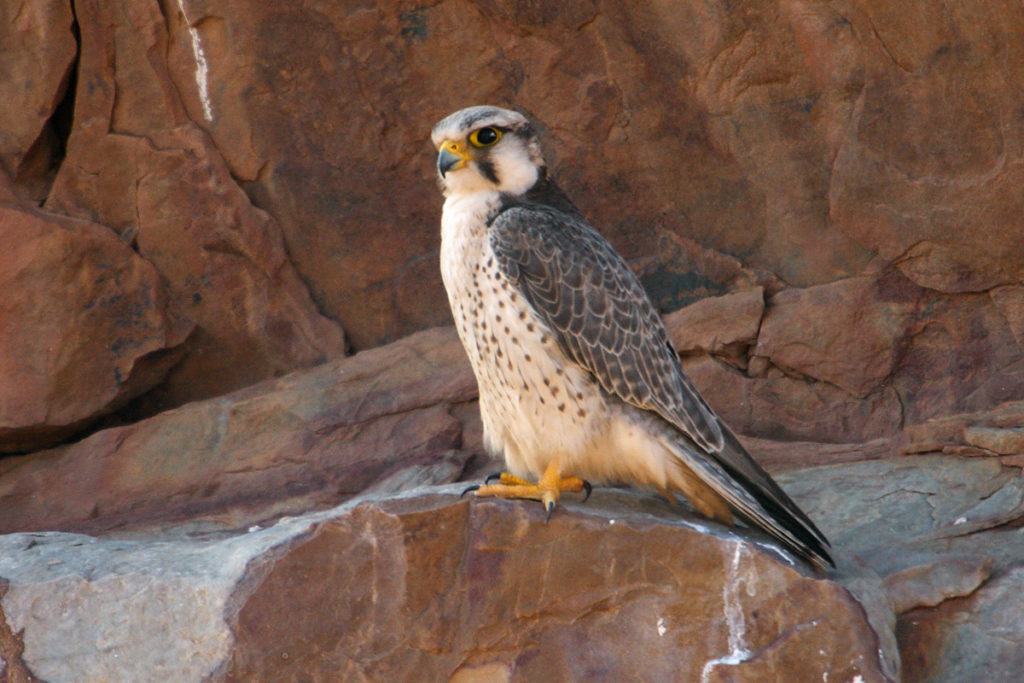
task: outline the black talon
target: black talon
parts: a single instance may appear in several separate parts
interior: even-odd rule
[[[465,495],[471,491],[474,491],[480,488],[480,485],[472,485],[463,490],[461,494],[460,493],[460,498],[464,497]]]
[[[547,512],[545,521],[548,522],[550,519],[552,513],[555,506],[555,503],[552,501],[546,504],[546,508]]]
[[[500,479],[502,474],[501,472],[497,472],[489,475],[484,479],[484,484],[489,484],[492,480],[496,479]]]
[[[590,496],[592,492],[592,487],[590,483],[584,480],[583,483],[583,487],[585,491],[585,495],[581,502],[586,502]]]

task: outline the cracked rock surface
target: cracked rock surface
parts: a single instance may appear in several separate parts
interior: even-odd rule
[[[48,0],[0,9],[0,93],[10,112],[0,127],[0,204],[87,219],[122,239],[157,271],[175,308],[195,327],[175,356],[114,419],[130,422],[199,399],[208,398],[451,321],[436,265],[439,203],[427,133],[436,119],[457,108],[482,101],[516,106],[539,119],[553,174],[592,221],[635,266],[659,307],[670,313],[701,299],[725,297],[680,319],[678,327],[717,319],[721,329],[681,331],[688,363],[712,401],[741,432],[765,438],[848,443],[895,437],[903,427],[943,415],[987,409],[1024,393],[1024,209],[1019,191],[1024,173],[1017,83],[1024,81],[1024,19],[1012,2],[919,2],[911,10],[892,0],[672,3],[615,6],[569,1],[541,9],[510,1],[275,5],[242,0],[132,2],[123,7],[93,0]],[[86,430],[111,407],[83,405],[72,430]],[[0,431],[0,450],[27,450],[31,447]],[[32,300],[30,285],[9,288],[14,302]],[[32,430],[31,416],[18,417],[10,427]],[[67,429],[37,441],[50,445],[65,437]],[[69,322],[49,334],[69,336]]]
[[[167,537],[161,540],[101,539],[62,533],[13,534],[0,539],[0,574],[8,586],[0,606],[21,651],[19,664],[44,680],[383,680],[495,680],[615,680],[638,675],[644,680],[775,680],[781,677],[886,680],[885,663],[879,661],[879,641],[858,601],[840,584],[813,576],[766,546],[672,510],[657,500],[623,492],[599,492],[585,506],[566,502],[547,524],[541,507],[508,502],[460,500],[452,487],[353,500],[343,506],[225,537]],[[154,651],[155,638],[166,644]]]
[[[411,664],[458,681],[542,678],[544,661],[561,676],[616,680],[622,661],[663,676],[673,666],[697,680],[765,680],[791,670],[817,679],[1014,680],[1021,662],[1024,428],[1024,151],[1021,129],[1024,21],[1018,2],[994,1],[801,0],[620,3],[488,1],[259,3],[251,0],[15,0],[0,8],[0,454],[0,503],[0,654],[9,680],[209,680],[302,677],[373,677]],[[498,467],[484,456],[472,374],[454,335],[437,266],[439,207],[429,129],[450,110],[483,102],[512,106],[537,118],[552,173],[590,219],[631,262],[666,319],[684,366],[706,398],[833,539],[841,570],[828,580],[807,577],[739,531],[729,534],[625,493],[602,492],[584,509],[567,502],[547,527],[528,506],[456,502],[447,488],[394,499],[393,492],[482,477]],[[804,594],[829,607],[815,617]]]
[[[1015,456],[959,448],[972,429],[1010,429],[1021,409],[1013,402],[986,413],[959,415],[910,428],[902,438],[840,444],[744,439],[833,541],[839,571],[828,577],[812,576],[745,529],[724,530],[646,494],[600,489],[586,505],[565,500],[549,524],[531,503],[458,500],[463,484],[441,489],[416,487],[482,476],[499,465],[481,457],[473,378],[451,328],[438,328],[357,355],[96,435],[74,445],[3,461],[0,580],[6,629],[0,628],[0,656],[10,669],[50,680],[263,680],[304,675],[327,681],[339,670],[352,680],[375,680],[426,671],[439,678],[533,680],[551,668],[559,677],[619,680],[629,667],[648,666],[651,681],[683,669],[699,680],[760,680],[793,674],[877,680],[936,680],[965,671],[1008,674],[1021,665],[1014,643],[1015,603],[1024,553],[1024,488]]]

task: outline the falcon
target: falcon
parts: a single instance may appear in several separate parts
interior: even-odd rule
[[[494,457],[503,454],[507,470],[494,482],[471,488],[475,495],[535,499],[543,503],[549,516],[562,492],[590,492],[590,483],[628,483],[655,491],[675,502],[679,493],[703,516],[731,525],[738,518],[767,532],[791,551],[822,568],[833,565],[825,536],[756,462],[698,392],[684,372],[661,318],[629,265],[589,223],[550,177],[533,124],[518,112],[491,106],[475,106],[452,113],[434,126],[432,135],[444,204],[441,222],[441,271],[458,332],[477,378],[485,447]]]

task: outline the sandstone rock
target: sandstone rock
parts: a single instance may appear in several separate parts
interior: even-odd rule
[[[658,309],[667,312],[678,311],[680,307],[698,303],[704,299],[743,293],[750,295],[750,290],[762,289],[761,306],[763,310],[763,292],[773,293],[784,286],[773,274],[748,268],[738,259],[730,255],[701,246],[691,238],[661,227],[656,232],[657,246],[651,253],[631,259],[630,264],[637,273],[643,286]],[[726,300],[725,304],[737,305],[739,301]],[[707,316],[711,311],[705,310],[700,317]],[[708,322],[724,322],[719,318]],[[601,217],[594,216],[598,223]],[[681,340],[687,339],[685,334]]]
[[[1024,455],[1024,426],[1006,429],[991,427],[981,427],[971,426],[964,429],[964,438],[968,445],[976,447],[984,451],[1000,455]]]
[[[763,467],[773,473],[802,469],[823,465],[830,465],[879,459],[890,457],[898,452],[898,437],[879,438],[864,442],[852,443],[827,443],[808,441],[774,440],[743,435],[739,435],[739,440]]]
[[[139,222],[136,237],[139,252],[163,274],[184,311],[198,323],[198,333],[188,348],[186,357],[149,401],[159,407],[213,396],[344,354],[346,340],[339,326],[320,315],[290,263],[276,224],[266,213],[252,206],[218,155],[199,131],[188,126],[169,136],[168,145],[182,144],[183,149],[146,155],[154,169],[144,173],[137,186],[134,206]]]
[[[748,377],[707,355],[684,359],[683,367],[710,404],[735,430],[748,435],[782,441],[786,440],[840,443],[858,443],[898,435],[901,425],[902,407],[897,392],[891,388],[883,388],[860,400],[828,382],[807,381],[787,376],[775,369],[760,377]]]
[[[1024,484],[1018,470],[1002,467],[999,458],[940,456],[919,456],[812,468],[780,474],[776,478],[831,538],[841,567],[852,564],[847,552],[856,555],[866,571],[880,574],[894,611],[900,613],[896,628],[904,680],[1015,680],[1021,668],[1019,619],[1024,532],[1018,525],[1024,514]]]
[[[225,538],[97,539],[71,534],[16,534],[0,538],[0,575],[9,585],[1,603],[5,620],[23,646],[22,663],[29,672],[45,680],[120,679],[140,680],[474,680],[495,675],[502,679],[647,680],[819,679],[885,681],[877,641],[856,601],[838,584],[808,575],[748,538],[693,523],[650,498],[601,491],[584,507],[566,501],[547,524],[541,507],[527,503],[459,500],[455,488],[419,490],[415,495],[370,498]]]
[[[1009,320],[987,294],[963,294],[957,297],[938,297],[921,290],[901,276],[884,271],[800,290],[785,289],[770,298],[749,366],[751,374],[764,374],[763,367],[774,365],[791,375],[829,382],[858,398],[869,398],[894,389],[898,394],[903,422],[914,423],[953,412],[985,409],[1020,395],[1024,388],[1024,359]]]
[[[162,388],[134,412],[145,415],[195,399],[210,397],[344,354],[345,339],[337,324],[321,316],[291,264],[276,220],[251,204],[207,135],[190,121],[167,71],[168,35],[161,7],[136,3],[125,9],[87,0],[74,6],[82,40],[73,129],[67,144],[67,153],[46,204],[49,209],[104,223],[136,243],[140,254],[154,265],[167,282],[172,297],[198,329],[185,348],[185,356]]]
[[[419,28],[428,11],[375,3],[361,9],[323,3],[308,7],[267,6],[234,0],[220,0],[168,13],[168,76],[192,120],[204,127],[251,198],[279,221],[291,262],[326,314],[341,323],[357,350],[379,344],[424,327],[450,322],[437,262],[440,205],[427,138],[447,86],[436,67],[438,54],[458,47],[431,41],[433,55],[422,54]],[[475,12],[467,7],[460,20],[462,31],[470,31]],[[198,77],[201,62],[209,85],[205,93]]]
[[[837,544],[845,586],[858,597],[893,673],[891,623],[897,623],[906,680],[1011,680],[1019,670],[1022,520],[1020,395],[1024,395],[1024,230],[1018,84],[1024,79],[1024,17],[1011,2],[897,3],[880,1],[605,5],[452,0],[419,8],[389,3],[277,5],[236,0],[126,5],[82,0],[16,4],[0,13],[0,93],[11,110],[0,125],[0,199],[20,227],[41,220],[54,235],[86,234],[143,296],[129,347],[107,343],[110,321],[75,320],[70,334],[33,336],[24,321],[0,343],[15,368],[52,350],[34,339],[56,339],[91,359],[62,366],[97,376],[57,373],[53,393],[24,381],[0,405],[45,415],[20,421],[18,448],[61,436],[162,380],[188,327],[169,312],[176,307],[198,325],[164,382],[120,414],[126,420],[340,356],[347,338],[362,349],[449,318],[436,266],[438,198],[427,134],[435,119],[460,106],[487,101],[518,107],[541,120],[554,175],[635,266],[664,311],[710,296],[673,317],[688,371],[713,405],[747,440]],[[424,622],[443,613],[442,633],[470,653],[442,672],[460,679],[538,676],[539,661],[558,661],[561,673],[597,677],[611,668],[565,622],[634,650],[616,658],[661,673],[668,654],[689,653],[692,677],[776,677],[818,661],[809,643],[827,642],[832,676],[854,677],[837,647],[812,619],[791,630],[743,607],[744,645],[721,613],[731,586],[767,592],[766,584],[729,580],[734,552],[765,581],[787,575],[750,545],[702,537],[692,563],[720,577],[703,596],[677,574],[686,601],[705,608],[697,639],[677,617],[690,605],[638,582],[670,565],[595,564],[609,574],[545,602],[507,580],[535,526],[531,507],[439,503],[431,511],[380,501],[345,511],[348,521],[318,516],[229,539],[105,540],[43,536],[2,540],[0,652],[8,676],[170,679],[243,677],[260,668],[286,676],[310,660],[335,665],[323,677],[368,666],[454,659]],[[457,478],[480,443],[475,388],[458,344],[448,330],[93,436],[78,444],[0,463],[0,528],[144,531],[183,516],[190,530],[221,530],[337,502],[366,489],[383,491]],[[376,626],[396,609],[398,590],[324,604],[361,567],[380,567],[373,588],[406,587],[394,566],[423,566],[437,576],[453,561],[440,551],[406,551],[463,529],[469,608],[410,598],[398,624],[414,637],[407,656]],[[5,235],[7,274],[40,271],[37,302],[64,312],[79,301],[56,251]],[[555,548],[573,533],[596,539],[595,512],[570,505],[535,536]],[[627,549],[632,536],[660,537],[665,523],[600,526]],[[794,593],[821,603],[846,594],[818,581]],[[383,620],[353,631],[331,604]],[[89,220],[89,228],[17,204],[46,198],[46,209]],[[886,459],[907,423],[905,451],[946,455]],[[632,561],[666,549],[647,542],[625,556]],[[582,562],[578,553],[544,561],[551,568]],[[114,231],[156,268],[159,278],[109,232]],[[293,607],[311,604],[314,632]],[[72,25],[81,35],[77,66]],[[352,560],[350,548],[376,548]]]
[[[99,222],[131,237],[167,280],[173,298],[199,325],[180,367],[131,416],[206,397],[339,355],[345,343],[336,320],[360,349],[449,319],[436,264],[438,206],[427,132],[438,116],[480,100],[518,106],[542,121],[553,172],[598,227],[636,264],[659,305],[669,310],[698,298],[763,287],[770,302],[756,355],[724,354],[759,377],[777,366],[796,378],[810,377],[876,403],[881,392],[896,390],[910,423],[952,411],[984,409],[1024,389],[1024,356],[1014,301],[1024,272],[1015,244],[1024,239],[1016,148],[1004,131],[1017,114],[1015,82],[994,56],[1020,54],[1024,24],[1009,5],[968,2],[947,13],[941,3],[894,14],[891,3],[863,0],[836,7],[793,0],[768,7],[752,2],[610,8],[570,3],[542,11],[504,0],[475,4],[459,0],[413,9],[392,4],[268,6],[237,0],[114,8],[92,0],[74,6],[81,42],[71,135],[41,156],[60,169],[46,206]],[[62,36],[46,54],[46,78],[32,84],[41,108],[11,121],[12,149],[24,150],[52,114],[70,54]],[[44,3],[40,36],[61,36],[67,8]],[[451,62],[472,55],[473,79]]]
[[[934,607],[951,598],[969,595],[979,588],[990,576],[993,558],[974,555],[928,555],[920,558],[920,564],[913,564],[885,576],[885,584],[897,614],[902,614],[916,608]]]
[[[800,335],[822,344],[815,358],[846,363],[841,351],[842,343],[831,344],[805,327],[825,324],[818,320],[825,305],[802,305],[772,313],[777,321],[762,334],[763,288],[758,287],[731,294],[703,299],[664,317],[674,345],[682,356],[683,367],[713,408],[739,433],[772,441],[793,440],[812,443],[803,456],[796,453],[773,462],[776,466],[792,468],[842,460],[823,455],[822,447],[827,442],[848,444],[853,458],[861,458],[859,443],[892,437],[899,432],[902,410],[897,393],[889,387],[879,390],[860,400],[830,383],[785,375],[773,366],[774,359],[756,353],[778,353],[782,363],[796,354],[787,354],[789,348],[807,347]],[[830,330],[833,339],[840,339],[847,345],[866,344],[856,330]],[[781,296],[814,301],[821,297],[787,288]],[[810,322],[789,321],[796,330],[779,321],[790,317]],[[889,351],[894,355],[898,340],[888,339]],[[842,301],[843,310],[851,311],[854,302]],[[847,367],[851,383],[857,381],[852,368]],[[773,452],[780,454],[785,448],[776,448]],[[783,344],[778,338],[784,337],[790,341]],[[747,376],[735,370],[747,370]]]
[[[963,294],[956,297],[945,297],[927,302],[927,314],[915,322],[892,383],[899,392],[904,406],[905,424],[916,424],[936,416],[987,410],[1004,402],[1019,399],[1024,393],[1024,362],[1021,351],[1005,318],[986,294]]]
[[[763,289],[759,287],[718,297],[707,297],[665,317],[666,326],[678,352],[682,354],[700,350],[710,353],[723,353],[728,346],[735,344],[750,345],[756,341],[764,308]]]
[[[1001,456],[1002,464],[1024,467],[1024,401],[1010,401],[990,410],[973,413],[950,415],[905,427],[900,453],[908,454],[937,452],[964,455]]]
[[[989,408],[1024,393],[1024,361],[1010,322],[990,296],[968,293],[955,298],[937,297],[917,287],[898,274],[884,268],[880,272],[805,289],[784,288],[770,298],[753,347],[740,342],[714,347],[721,358],[748,375],[734,372],[699,351],[683,358],[684,366],[713,407],[739,432],[770,438],[853,443],[897,435],[903,422],[918,423],[934,416]],[[753,327],[752,311],[742,322],[724,312],[729,299],[711,298],[668,316],[675,343],[684,351],[699,345],[693,340],[703,334],[705,347],[713,346],[711,338],[736,339],[735,326]],[[1002,434],[1012,440],[992,448],[1004,454],[1017,447],[1011,434]],[[707,312],[721,309],[722,315],[715,317]],[[674,321],[687,320],[685,328]]]
[[[4,3],[0,10],[0,97],[5,112],[0,129],[0,168],[16,179],[23,194],[32,199],[44,197],[51,173],[51,164],[60,144],[58,134],[54,131],[51,121],[66,90],[76,55],[77,45],[72,30],[74,18],[70,3],[59,0],[46,0],[32,3]]]
[[[214,479],[222,483],[224,497],[206,506],[178,504],[179,499],[203,495],[183,486],[164,485],[155,496],[169,509],[156,513],[129,495],[134,523],[121,527],[120,536],[136,541],[24,534],[8,537],[15,546],[0,554],[0,575],[13,586],[0,602],[12,628],[11,646],[16,652],[22,627],[23,664],[38,675],[39,652],[59,653],[46,659],[47,673],[59,673],[66,664],[62,654],[74,642],[81,665],[102,673],[111,663],[151,662],[142,641],[150,638],[157,621],[176,638],[200,637],[209,645],[188,659],[174,658],[176,644],[160,649],[171,654],[155,663],[160,676],[246,679],[311,674],[306,665],[333,666],[354,676],[389,676],[390,666],[399,667],[395,676],[403,676],[406,666],[438,667],[443,679],[459,669],[468,678],[494,674],[537,678],[536,661],[554,661],[565,676],[602,670],[608,660],[590,661],[590,649],[575,647],[572,633],[586,633],[588,643],[606,637],[652,654],[650,671],[659,676],[665,638],[674,657],[686,653],[690,665],[710,678],[729,675],[776,678],[818,661],[812,654],[827,640],[818,621],[812,634],[798,628],[780,647],[757,649],[758,634],[787,627],[762,608],[748,612],[749,595],[742,578],[736,582],[743,601],[745,649],[756,653],[736,666],[724,664],[730,651],[743,659],[722,626],[706,625],[696,639],[683,624],[703,623],[688,615],[684,620],[679,595],[699,606],[704,619],[719,613],[705,601],[727,599],[732,558],[740,550],[740,578],[744,561],[759,561],[763,548],[729,541],[732,552],[708,553],[709,542],[720,542],[715,525],[697,524],[700,551],[685,551],[683,563],[656,556],[674,543],[659,539],[665,524],[678,531],[696,528],[651,495],[599,490],[584,507],[565,500],[549,525],[540,524],[542,512],[528,503],[463,502],[453,507],[434,497],[425,509],[405,499],[345,506],[355,516],[340,523],[330,511],[286,521],[233,539],[224,538],[223,529],[251,525],[255,521],[291,509],[325,502],[330,496],[300,495],[278,503],[246,495],[245,483],[231,483],[247,474],[233,468],[266,458],[242,457],[260,449],[276,449],[274,435],[298,427],[297,420],[323,425],[327,420],[369,424],[393,415],[421,411],[423,401],[455,402],[469,410],[473,379],[450,329],[417,335],[407,341],[344,360],[345,366],[321,373],[320,367],[233,395],[223,441],[227,445],[212,457],[209,450],[199,455],[212,463],[195,480],[210,480],[213,468],[232,469]],[[877,639],[870,642],[871,652],[881,649],[890,674],[898,669],[892,625],[899,612],[899,642],[915,662],[945,634],[980,653],[971,657],[972,672],[983,670],[986,648],[995,648],[997,677],[1011,675],[1015,661],[998,634],[1009,614],[978,598],[991,585],[989,576],[1005,576],[1024,556],[1024,531],[1012,523],[1024,515],[1024,489],[1019,474],[1001,467],[999,459],[942,456],[875,459],[784,472],[775,476],[831,538],[840,564],[839,580],[868,614]],[[373,464],[351,461],[344,446],[332,472],[378,487],[414,483],[418,474],[448,460],[450,476],[460,456],[447,452],[421,459],[413,453]],[[503,579],[533,568],[523,556],[540,543],[549,575],[573,575],[577,592],[552,590],[540,596]],[[643,589],[643,575],[666,565],[681,586],[697,585],[680,571],[701,569],[724,583],[696,594]],[[177,528],[192,532],[192,540],[181,541],[181,531],[164,531],[178,539],[154,539],[145,517],[191,513],[192,521]],[[148,477],[188,477],[198,463],[151,459],[132,465]],[[419,571],[395,574],[395,566],[430,566],[428,599],[410,597],[401,603],[392,587],[414,592],[409,578]],[[488,533],[477,561],[467,540],[451,553],[445,534],[462,528]],[[596,560],[587,571],[580,548],[610,549],[626,542],[624,556],[615,562]],[[369,445],[375,451],[406,445],[418,451],[416,432],[385,431],[392,440]],[[28,491],[57,491],[66,481],[18,472]],[[777,572],[758,565],[754,593],[771,604],[783,603],[764,583]],[[523,633],[477,620],[461,630],[452,626],[478,613],[526,629]],[[166,451],[180,454],[182,426],[161,431]],[[805,603],[794,595],[811,595],[820,615],[821,596],[809,588],[784,590],[795,610]],[[18,514],[19,508],[37,504],[30,495],[4,501],[3,518]],[[396,631],[412,639],[414,651],[405,655],[395,629],[380,625],[400,614],[401,628]],[[435,577],[468,577],[465,588],[442,592]],[[51,627],[48,620],[73,610],[75,631]],[[376,594],[388,597],[371,603],[356,579],[372,576]],[[449,607],[438,595],[470,595],[471,608]],[[818,457],[856,457],[850,444],[825,450]],[[577,532],[584,534],[571,553],[550,552]],[[392,545],[402,539],[414,539],[433,550],[401,550]],[[108,647],[82,644],[77,634],[103,634]],[[942,672],[966,665],[945,655],[938,667],[924,670]],[[136,450],[133,437],[115,429],[102,434],[126,439],[122,452]],[[657,608],[652,634],[637,633],[636,623],[649,623],[648,610]],[[892,441],[864,446],[863,458],[875,458]],[[354,629],[334,627],[332,619],[362,625],[359,614],[374,622]],[[467,651],[433,647],[431,639],[443,637]],[[140,425],[143,430],[190,410],[182,409]],[[836,637],[850,647],[849,624],[835,627]],[[92,529],[121,524],[115,515],[101,517]],[[181,602],[160,597],[168,592],[202,596]],[[785,460],[764,443],[747,441],[755,453],[759,445],[782,464]],[[166,552],[192,567],[183,579],[175,561],[165,559]],[[47,584],[24,578],[44,566]],[[77,549],[95,547],[94,556],[83,565]],[[502,647],[479,650],[474,634]],[[275,483],[277,474],[266,474],[264,488],[288,488]],[[455,431],[440,439],[441,445],[457,446]],[[709,655],[693,654],[694,641],[706,644]],[[629,615],[629,634],[617,630],[623,614]],[[337,408],[327,419],[317,406],[321,402]],[[324,604],[323,595],[351,596],[337,603]],[[642,569],[632,570],[625,558],[643,558]],[[815,447],[792,444],[793,454],[808,453]],[[323,477],[323,467],[311,460],[304,465]],[[643,541],[628,541],[640,529],[643,534],[656,533]],[[558,652],[584,652],[584,657],[560,658]],[[301,470],[291,470],[290,480],[301,485]],[[611,660],[635,666],[627,653]],[[914,680],[916,664],[905,667],[905,677]],[[321,451],[315,435],[304,442]],[[657,618],[663,618],[664,635],[658,635]],[[60,578],[54,572],[69,571],[73,579]],[[206,514],[215,524],[196,524]],[[984,606],[950,611],[954,605]],[[115,608],[103,607],[103,599],[114,600]],[[306,532],[311,520],[325,521]],[[132,495],[129,485],[113,489]],[[340,613],[330,605],[351,605]],[[780,454],[791,445],[774,444]],[[345,382],[332,389],[339,373]],[[102,565],[113,556],[117,567]],[[397,370],[412,366],[404,378]]]
[[[713,297],[666,316],[674,341],[684,355],[683,365],[714,408],[738,431],[763,438],[855,443],[897,435],[903,421],[916,422],[951,412],[984,409],[1024,392],[1024,361],[1012,327],[1011,299],[965,294],[955,299],[934,297],[883,265],[870,274],[805,289],[783,288],[770,298],[758,328],[755,308],[740,312],[741,296]],[[1011,433],[1000,435],[1012,440],[992,448],[1004,454],[1017,447]],[[746,373],[746,377],[707,357],[707,351]],[[748,344],[754,329],[756,345]]]
[[[965,599],[945,602],[934,609],[915,611],[903,616],[898,625],[898,635],[905,664],[903,680],[912,683],[920,681],[1015,680],[1024,665],[1024,626],[1019,617],[1024,608],[1024,567],[1018,567],[998,577]]]
[[[918,296],[913,286],[908,287],[897,278],[873,278],[864,276],[799,290],[791,289],[783,290],[770,299],[754,353],[770,358],[774,364],[835,385],[860,398],[865,397],[888,377],[896,366],[901,338],[908,332]]]
[[[996,144],[1015,94],[992,63],[971,61],[970,77],[963,75],[948,36],[962,35],[983,54],[1017,54],[1019,21],[992,21],[994,34],[982,36],[964,13],[944,14],[939,7],[918,8],[914,23],[901,16],[881,40],[874,18],[889,11],[887,3],[859,2],[839,8],[795,1],[768,8],[752,3],[607,9],[571,4],[536,12],[512,2],[450,3],[408,10],[382,2],[361,7],[258,8],[239,0],[220,0],[168,14],[168,76],[192,120],[209,132],[237,178],[280,222],[298,269],[326,310],[344,323],[358,348],[447,317],[433,260],[438,205],[425,133],[440,115],[479,100],[518,104],[545,122],[555,174],[628,257],[657,255],[662,233],[668,232],[737,256],[801,288],[855,275],[879,252],[894,261],[915,241],[937,200],[954,216],[968,218],[976,205],[968,191],[900,178],[879,182],[873,166],[892,159],[895,166],[957,179],[958,166],[916,169],[912,151],[927,159],[932,145],[947,159],[950,139],[966,140],[973,155],[963,169],[991,168],[1003,159]],[[992,224],[1014,231],[1012,178],[980,176]],[[968,233],[950,228],[927,236],[948,255],[964,254],[969,272],[986,271],[985,252],[960,249]],[[960,86],[975,99],[986,93],[998,107],[977,106],[977,117],[950,110],[950,99],[936,94]],[[949,139],[915,130],[925,103],[946,114],[929,129],[953,128]],[[941,50],[945,56],[928,74],[908,74],[902,66]],[[436,69],[455,55],[470,55],[479,67],[470,81],[462,68]],[[914,44],[915,60],[893,61],[889,43]],[[906,213],[875,214],[896,202]],[[919,144],[893,150],[901,135]],[[873,238],[871,225],[884,225],[886,234]],[[912,84],[924,91],[912,96],[903,91]],[[382,186],[391,201],[379,207]]]
[[[963,458],[951,456],[913,456],[812,468],[780,474],[776,479],[797,499],[806,501],[805,511],[814,519],[823,519],[822,530],[836,547],[854,547],[862,557],[869,557],[878,563],[898,561],[914,543],[946,544],[947,540],[998,527],[1024,515],[1024,479],[1016,469],[1004,468],[998,458]]]
[[[19,203],[19,199],[15,192],[13,185],[10,179],[4,171],[0,168],[0,203],[13,205],[17,205]]]
[[[0,349],[0,452],[22,451],[53,444],[159,383],[179,356],[178,349],[193,328],[168,300],[167,292],[156,271],[108,230],[94,224],[7,205],[0,207],[0,240],[6,247],[0,258]]]
[[[989,294],[995,304],[1005,319],[1016,341],[1018,346],[1024,346],[1024,286],[1020,285],[993,288]]]
[[[448,405],[475,398],[476,384],[453,329],[426,331],[391,345],[263,383],[220,398],[196,403],[129,426],[104,430],[78,443],[29,456],[0,460],[0,530],[4,532],[38,530],[102,530],[162,524],[168,520],[202,516],[221,526],[244,526],[276,515],[335,504],[372,486],[384,490],[457,480],[470,453],[460,451],[461,426],[448,412]]]
[[[912,245],[893,262],[910,279],[921,286],[947,293],[983,292],[1016,279],[1005,271],[997,254],[988,252],[982,247],[975,245],[936,243],[929,240],[923,240]]]
[[[956,414],[930,419],[922,423],[907,426],[905,431],[906,444],[903,452],[926,452],[930,450],[939,450],[944,446],[965,445],[966,430],[970,428],[1001,430],[1011,430],[1024,425],[1024,401],[1009,401],[991,409],[977,412]]]
[[[895,263],[917,284],[946,292],[980,291],[1012,280],[1019,282],[1024,271],[1024,214],[1016,209],[1021,198],[1010,199],[1024,178],[1017,151],[1009,152],[1002,122],[1016,115],[1019,98],[1003,89],[1023,74],[1022,43],[1014,37],[1024,32],[1024,19],[1006,3],[904,4],[866,1],[848,15],[852,30],[864,38],[860,44],[856,110],[847,121],[831,176],[829,214],[851,238]]]

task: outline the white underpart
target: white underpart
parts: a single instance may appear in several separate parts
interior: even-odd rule
[[[204,119],[209,122],[213,121],[212,105],[209,97],[208,84],[208,63],[204,53],[198,31],[192,24],[185,9],[184,0],[178,0],[179,8],[185,20],[190,36],[196,64],[195,78],[200,99],[203,109]]]
[[[451,192],[445,202],[442,218],[441,269],[457,329],[478,380],[485,446],[492,455],[503,454],[510,473],[527,478],[539,478],[550,462],[556,462],[564,476],[575,475],[595,483],[629,481],[662,489],[674,475],[673,457],[643,424],[639,424],[616,402],[608,402],[588,374],[561,352],[551,331],[513,286],[505,286],[487,237],[486,218],[501,199],[497,192]],[[457,174],[466,176],[468,182],[449,185],[449,189],[468,186],[476,174],[468,167]],[[477,325],[488,324],[483,342]],[[483,307],[473,302],[474,294],[482,299]],[[497,339],[490,341],[492,331]]]
[[[579,453],[590,451],[595,435],[582,424],[575,407],[569,408],[566,398],[584,392],[583,403],[590,413],[600,410],[597,394],[579,368],[566,363],[561,375],[557,371],[560,352],[555,345],[554,336],[531,315],[524,321],[518,314],[529,305],[520,295],[514,302],[509,291],[501,286],[501,276],[487,237],[485,218],[501,197],[492,191],[452,195],[446,200],[442,221],[441,268],[457,328],[478,380],[485,444],[492,454],[503,453],[510,471],[520,476],[538,478],[553,457],[561,461],[563,469]],[[484,307],[472,303],[472,295],[478,291]],[[473,324],[488,326],[482,335]],[[565,411],[558,411],[558,405],[567,404]],[[555,396],[545,379],[555,387]],[[476,176],[468,170],[460,175]],[[472,284],[475,276],[478,286]]]
[[[508,470],[519,477],[537,479],[553,464],[563,476],[577,476],[596,484],[626,481],[660,490],[688,490],[673,442],[657,417],[603,394],[591,375],[562,351],[556,334],[525,298],[525,293],[507,279],[491,246],[487,221],[502,202],[502,195],[522,195],[538,181],[542,162],[532,143],[509,132],[483,155],[493,167],[497,183],[484,176],[476,160],[457,165],[443,177],[446,198],[442,216],[441,270],[457,329],[478,381],[485,448],[493,455],[503,455]],[[433,141],[439,148],[449,141],[468,144],[466,131],[454,126],[434,130]],[[474,125],[507,125],[497,118]]]
[[[701,683],[708,683],[712,671],[719,665],[735,666],[749,659],[752,654],[748,648],[745,639],[745,623],[740,596],[740,586],[741,580],[739,568],[744,545],[737,542],[729,568],[727,580],[723,588],[724,613],[728,631],[728,643],[729,651],[726,655],[709,661],[704,665],[701,676]],[[747,577],[748,591],[750,592],[749,579]]]

